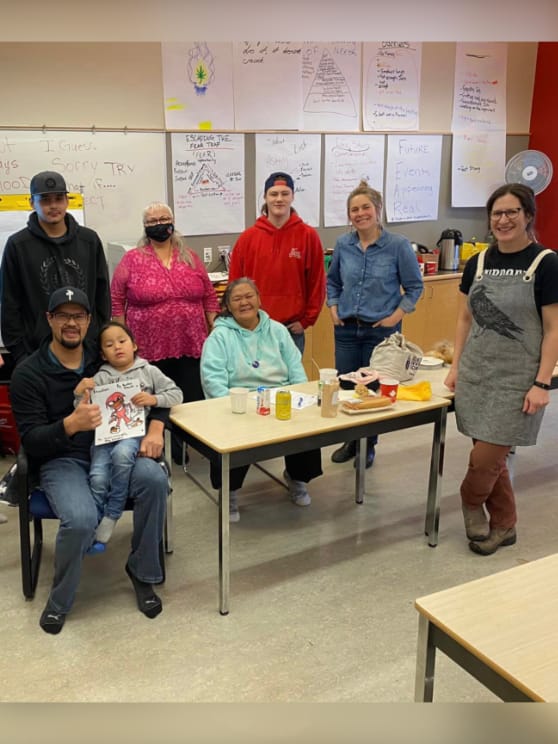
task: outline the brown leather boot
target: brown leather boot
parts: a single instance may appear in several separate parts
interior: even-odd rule
[[[469,507],[462,503],[462,509],[466,531],[467,539],[479,542],[484,541],[489,537],[490,531],[489,523],[483,506],[473,508]]]
[[[516,543],[517,538],[515,528],[495,528],[490,530],[489,537],[482,542],[477,542],[473,541],[469,542],[469,548],[474,552],[483,555],[492,555],[499,547],[512,545]]]

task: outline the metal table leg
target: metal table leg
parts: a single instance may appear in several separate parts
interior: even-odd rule
[[[219,503],[219,574],[220,596],[220,615],[227,615],[229,612],[230,572],[230,541],[229,518],[229,507],[230,493],[229,489],[230,471],[230,455],[227,453],[222,455],[221,460],[221,493]]]

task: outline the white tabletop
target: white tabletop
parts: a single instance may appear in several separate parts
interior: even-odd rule
[[[550,556],[436,593],[417,599],[415,605],[419,613],[498,673],[535,700],[558,702],[558,553]]]
[[[447,406],[447,400],[436,396],[427,402],[399,401],[387,408],[375,409],[356,415],[349,415],[340,411],[334,419],[321,417],[321,408],[314,405],[300,410],[293,410],[291,419],[286,421],[276,420],[272,406],[271,415],[263,416],[256,413],[256,399],[251,393],[248,400],[248,410],[246,414],[232,414],[230,399],[225,397],[182,404],[171,408],[171,421],[219,453],[240,451],[258,445],[270,444],[288,439],[299,439],[322,432],[336,431],[373,421],[380,421]],[[317,393],[317,381],[287,386],[288,389],[309,393]]]

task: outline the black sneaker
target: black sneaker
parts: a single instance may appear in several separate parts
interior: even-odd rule
[[[331,461],[335,463],[343,463],[348,461],[355,457],[356,449],[356,441],[351,441],[346,443],[332,453],[331,457]]]
[[[62,613],[59,613],[46,607],[41,615],[39,623],[40,627],[46,632],[50,634],[59,634],[65,624],[66,615]]]

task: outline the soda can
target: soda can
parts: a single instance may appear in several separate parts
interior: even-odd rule
[[[291,417],[291,392],[284,390],[280,390],[276,392],[275,405],[275,415],[278,420],[289,420]]]
[[[258,414],[263,415],[269,415],[271,411],[270,404],[270,390],[262,386],[257,388],[257,405],[256,410]]]

